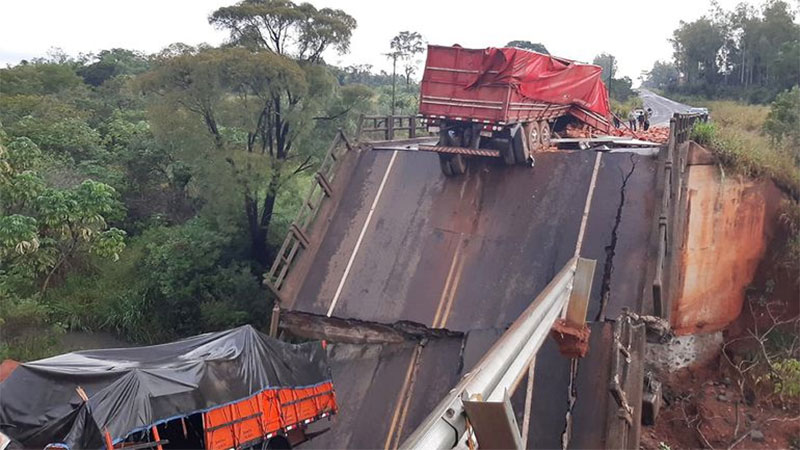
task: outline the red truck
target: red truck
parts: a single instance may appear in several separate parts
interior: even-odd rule
[[[438,152],[442,172],[448,176],[461,175],[466,169],[466,158],[472,156],[502,157],[506,164],[527,164],[533,162],[533,154],[540,149],[549,147],[552,131],[564,129],[572,121],[605,133],[610,133],[610,111],[607,91],[602,79],[602,69],[598,66],[578,63],[565,59],[516,48],[465,49],[459,46],[438,46],[430,45],[428,51],[421,87],[419,112],[429,131],[440,134],[438,145],[420,145],[419,150]]]

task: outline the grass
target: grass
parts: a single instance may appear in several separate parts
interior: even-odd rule
[[[763,126],[770,107],[755,105],[747,105],[731,101],[706,101],[701,105],[708,108],[713,122],[709,124],[698,124],[691,137],[698,142],[709,147],[726,167],[738,173],[755,178],[767,177],[773,180],[777,186],[796,202],[800,201],[800,168],[787,145],[775,145],[763,132]]]

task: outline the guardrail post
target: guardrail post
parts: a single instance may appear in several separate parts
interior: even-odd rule
[[[356,133],[356,141],[360,141],[361,139],[361,135],[365,118],[365,114],[360,114],[357,122]]]
[[[413,139],[414,138],[416,137],[416,117],[412,115],[413,116],[409,116],[409,138]]]
[[[572,289],[567,306],[566,316],[565,318],[568,325],[581,329],[585,325],[589,298],[595,270],[596,261],[583,258],[579,258],[577,262],[576,271]]]
[[[386,129],[385,136],[386,140],[393,140],[394,138],[394,116],[390,115],[386,117]]]
[[[279,328],[280,312],[280,305],[276,302],[273,306],[270,323],[269,336],[275,338],[277,338]]]

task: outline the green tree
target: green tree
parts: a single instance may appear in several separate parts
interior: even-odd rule
[[[144,80],[144,86],[151,91],[199,116],[214,139],[219,158],[231,168],[238,189],[243,197],[244,212],[251,239],[253,256],[264,265],[270,260],[267,238],[275,204],[283,180],[311,168],[313,149],[295,144],[314,126],[313,117],[323,110],[333,88],[333,80],[323,67],[311,64],[300,65],[293,60],[270,51],[251,51],[242,47],[200,51],[195,54],[183,54],[158,63]],[[218,122],[223,110],[234,108],[235,114],[226,115],[230,139],[226,139]]]
[[[713,87],[720,77],[720,67],[718,63],[718,55],[725,41],[724,29],[721,25],[704,16],[693,22],[680,22],[679,28],[674,31],[671,41],[674,49],[674,56],[676,64],[686,83],[691,86]]]
[[[110,186],[89,180],[71,188],[65,189],[49,187],[38,173],[42,157],[39,147],[28,138],[16,138],[6,148],[0,148],[0,215],[0,259],[2,266],[0,284],[22,296],[45,291],[54,275],[69,261],[81,254],[94,253],[116,259],[124,247],[124,231],[108,226],[107,219],[120,215],[123,206],[118,202],[116,193]]]
[[[223,149],[224,140],[218,124],[217,111],[219,103],[226,94],[224,87],[223,59],[226,51],[213,49],[200,51],[194,48],[174,55],[169,53],[156,59],[153,64],[153,70],[143,75],[139,82],[145,91],[160,97],[159,102],[176,105],[200,116],[214,140],[217,149]]]
[[[632,88],[632,81],[629,77],[613,78],[617,71],[617,59],[612,55],[608,53],[601,53],[593,58],[593,64],[601,67],[604,81],[605,81],[610,97],[622,103],[626,102],[629,98],[635,94]]]
[[[673,42],[675,64],[681,75],[679,89],[686,92],[720,96],[730,96],[755,102],[771,101],[779,92],[790,88],[799,82],[797,62],[800,58],[800,24],[796,23],[795,12],[785,0],[765,0],[760,9],[742,2],[732,10],[726,11],[714,3],[708,14],[693,22],[681,22],[681,26],[673,33]]]
[[[108,50],[104,50],[95,55],[87,55],[87,62],[94,61],[88,64],[85,64],[77,70],[77,74],[83,78],[84,82],[92,86],[100,86],[108,80],[114,77],[122,75],[136,75],[145,72],[149,67],[149,62],[145,55],[139,52],[120,48],[116,48]]]
[[[544,54],[550,54],[544,45],[540,43],[534,43],[530,41],[524,40],[513,40],[504,45],[507,47],[514,47],[533,51]]]
[[[251,48],[264,49],[277,54],[311,62],[321,62],[324,51],[333,47],[341,54],[348,51],[351,35],[356,26],[356,20],[341,10],[328,8],[318,9],[308,3],[296,4],[287,0],[243,0],[235,5],[219,8],[209,18],[210,23],[229,32],[231,43]]]
[[[405,66],[403,68],[407,86],[411,83],[411,77],[415,71],[419,62],[415,60],[416,56],[425,51],[425,46],[421,34],[417,32],[402,31],[391,39],[390,47],[393,53],[397,55],[397,58],[403,61]]]
[[[671,89],[676,87],[679,79],[679,74],[677,69],[673,63],[669,62],[656,61],[653,66],[652,69],[645,74],[645,79],[643,84],[647,87],[663,90]]]
[[[60,118],[33,116],[28,116],[23,118],[11,127],[14,135],[28,137],[40,147],[54,155],[71,158],[75,161],[95,160],[103,157],[105,152],[101,145],[101,137],[97,130],[93,129],[82,117],[66,117]]]
[[[603,79],[606,80],[611,80],[617,72],[618,67],[616,58],[612,55],[608,53],[602,53],[594,57],[592,64],[602,67]]]
[[[65,64],[43,61],[30,63],[26,62],[10,68],[0,69],[0,94],[5,95],[38,95],[55,94],[81,85],[82,80],[75,72],[71,64]]]
[[[625,76],[626,77],[612,79],[609,86],[609,95],[613,98],[621,102],[626,102],[630,98],[635,95],[635,93],[632,88],[632,81],[629,77]]]

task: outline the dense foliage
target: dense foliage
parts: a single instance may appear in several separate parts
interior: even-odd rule
[[[246,323],[262,326],[268,322],[272,299],[259,282],[312,179],[312,174],[338,127],[352,134],[359,113],[389,113],[392,76],[362,67],[338,68],[324,64],[325,51],[347,51],[355,20],[343,11],[280,0],[246,0],[211,13],[209,23],[230,33],[230,41],[219,48],[174,43],[153,56],[118,48],[72,58],[60,52],[0,70],[0,339],[0,358],[32,359],[58,351],[58,334],[66,330],[111,331],[130,341],[150,343]],[[406,82],[398,90],[395,105],[404,113],[416,110],[416,87],[406,70]]]
[[[671,40],[674,50],[673,61],[656,63],[646,76],[645,86],[673,92],[711,97],[728,97],[756,103],[765,103],[773,100],[778,93],[790,89],[800,82],[800,25],[796,21],[795,13],[789,3],[782,0],[766,0],[759,9],[743,2],[728,12],[714,3],[710,13],[692,22],[682,22],[674,32]]]

